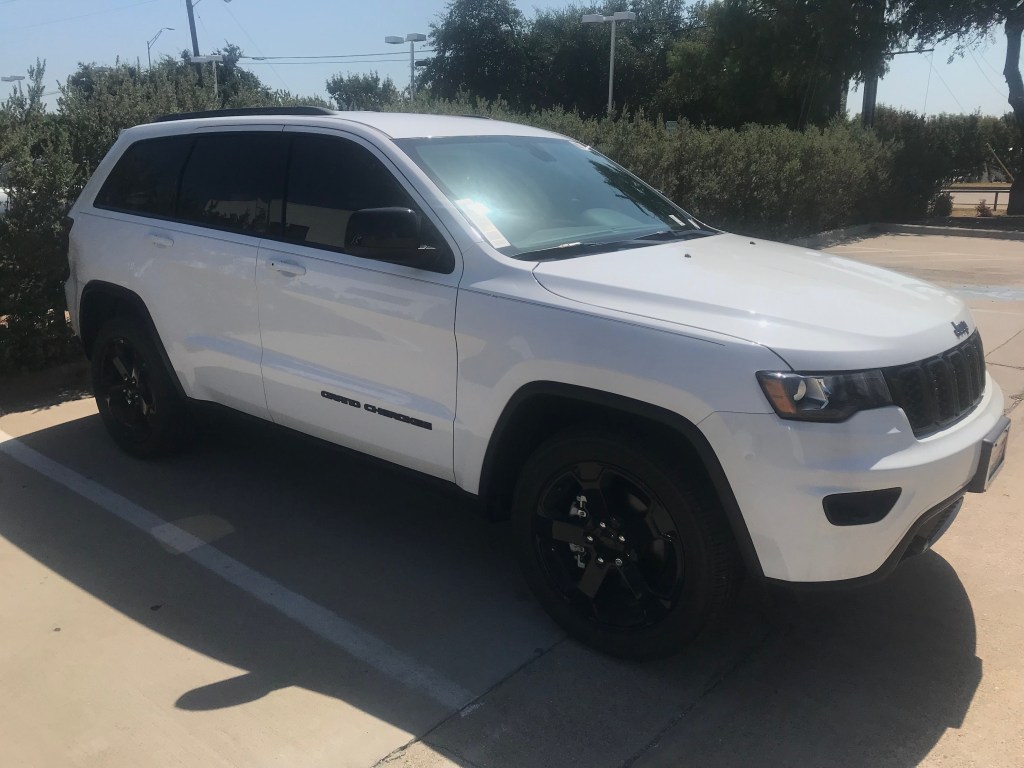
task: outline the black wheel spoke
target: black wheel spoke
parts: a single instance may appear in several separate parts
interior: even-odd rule
[[[578,525],[570,523],[558,521],[551,521],[551,538],[557,541],[583,546],[587,544],[587,535],[584,529]]]
[[[595,462],[582,462],[572,467],[571,474],[583,491],[600,490],[602,477],[605,468],[602,464]]]
[[[599,564],[594,558],[585,569],[577,587],[580,592],[592,601],[595,597],[600,589],[606,578],[608,570],[607,566]]]
[[[627,562],[619,569],[624,584],[638,601],[642,600],[646,597],[653,594],[653,592],[646,578],[636,563],[631,562]]]
[[[128,368],[121,359],[119,353],[115,353],[111,360],[112,365],[120,376],[124,379],[130,378]]]

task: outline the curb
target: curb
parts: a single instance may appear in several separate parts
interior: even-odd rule
[[[887,223],[873,223],[839,229],[789,241],[791,245],[815,249],[824,248],[875,233],[905,234],[984,238],[1008,241],[1024,241],[1024,231],[994,230],[922,225]]]
[[[814,249],[819,249],[839,244],[846,241],[862,237],[873,232],[879,231],[876,224],[863,224],[840,229],[828,231],[788,241],[790,245]]]

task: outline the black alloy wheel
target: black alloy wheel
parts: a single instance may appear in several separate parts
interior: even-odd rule
[[[145,364],[126,337],[113,337],[105,348],[99,362],[100,378],[96,390],[96,398],[102,398],[109,413],[122,430],[138,432],[140,439],[145,439],[152,433],[152,424],[158,412],[154,396],[148,382]]]
[[[150,336],[132,317],[119,317],[106,322],[97,334],[92,350],[92,383],[98,409],[105,426],[112,437],[123,450],[138,457],[151,457],[174,450],[181,446],[187,434],[188,416],[185,398],[177,391],[174,381],[164,365]]]
[[[610,654],[628,657],[662,656],[682,650],[727,604],[738,575],[738,560],[729,527],[712,494],[701,484],[684,480],[685,467],[678,467],[649,441],[628,432],[609,432],[578,428],[556,435],[539,448],[525,464],[514,498],[513,519],[521,565],[528,583],[549,613],[571,636]]]
[[[679,531],[661,501],[639,479],[623,468],[598,462],[583,462],[569,466],[551,480],[541,493],[533,521],[534,548],[551,585],[582,614],[601,626],[626,629],[651,626],[663,620],[680,598],[685,574],[685,559]]]

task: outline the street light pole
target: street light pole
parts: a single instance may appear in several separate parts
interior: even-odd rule
[[[212,63],[214,78],[214,96],[216,101],[218,95],[218,86],[217,63],[223,62],[224,58],[223,54],[214,54],[216,55],[200,56],[192,56],[192,62],[200,65],[203,63]]]
[[[427,39],[426,35],[419,33],[409,33],[404,38],[400,36],[385,36],[385,42],[391,44],[400,44],[405,42],[409,42],[410,63],[410,86],[409,91],[411,100],[415,95],[415,55],[414,46],[416,42],[421,42]]]
[[[607,16],[600,14],[587,14],[582,17],[583,23],[598,23],[611,22],[610,60],[609,65],[608,101],[607,110],[610,117],[613,113],[614,106],[613,99],[615,50],[616,46],[616,23],[620,21],[634,21],[637,17],[636,13],[623,11]]]
[[[163,27],[149,40],[147,42],[147,56],[148,68],[151,69],[151,49],[163,31],[174,31],[174,28],[167,27]]]

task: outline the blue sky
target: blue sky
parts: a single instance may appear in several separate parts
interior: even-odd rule
[[[377,70],[403,87],[408,81],[408,47],[384,44],[384,36],[429,31],[429,23],[443,11],[445,0],[232,0],[201,0],[196,9],[200,49],[204,54],[229,41],[242,47],[247,55],[279,56],[376,54],[342,63],[252,63],[248,66],[268,84],[304,94],[324,92],[324,82],[332,73]],[[163,32],[152,48],[153,57],[176,54],[190,45],[184,0],[0,0],[0,75],[22,74],[37,57],[47,61],[47,85],[50,92],[76,68],[78,62],[113,63],[116,58],[146,63],[146,43],[162,26],[175,29]],[[1008,110],[1001,73],[1006,41],[999,38],[949,65],[949,47],[931,54],[898,56],[879,89],[880,102],[931,114],[939,112],[1001,114]],[[569,0],[519,0],[518,5],[530,16],[535,8],[565,7]],[[851,94],[850,106],[859,111],[860,93]],[[605,82],[594,84],[603,91]]]

